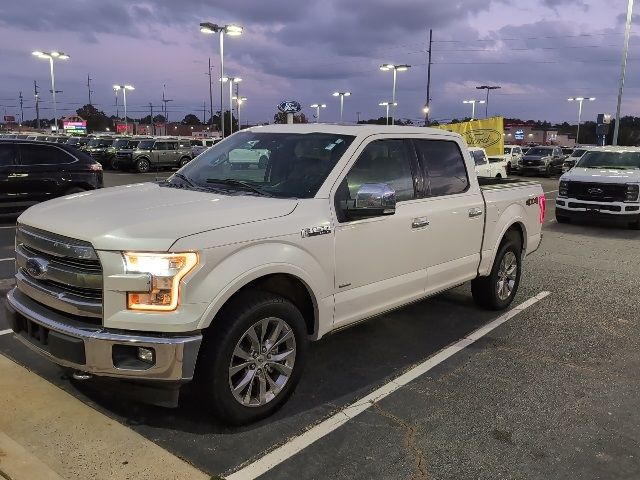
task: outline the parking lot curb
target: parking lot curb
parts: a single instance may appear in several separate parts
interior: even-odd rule
[[[0,449],[6,444],[12,453],[6,456],[11,460],[2,466],[2,470],[12,480],[51,478],[106,480],[111,479],[167,479],[187,478],[191,480],[209,480],[209,476],[132,430],[97,411],[71,395],[0,354],[0,432],[4,433],[0,440]],[[41,465],[43,472],[50,471],[59,476],[26,475],[27,470],[19,470],[25,459],[35,457]]]
[[[15,480],[30,480],[34,479],[43,480],[62,480],[62,477],[52,470],[35,456],[28,451],[4,433],[0,431],[0,478]]]

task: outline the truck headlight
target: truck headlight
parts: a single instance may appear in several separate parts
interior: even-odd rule
[[[569,182],[567,181],[560,181],[559,186],[559,197],[567,197],[568,195],[568,188]]]
[[[627,187],[625,197],[625,202],[634,202],[638,201],[638,198],[640,190],[640,185],[636,184],[627,184],[626,187]]]
[[[182,253],[157,253],[123,252],[127,273],[146,273],[151,275],[151,290],[147,292],[127,292],[127,308],[133,310],[171,311],[176,309],[179,302],[180,288],[180,280],[192,270],[198,264],[198,255],[192,252]]]

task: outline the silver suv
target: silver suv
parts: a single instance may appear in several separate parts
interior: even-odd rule
[[[190,144],[188,140],[169,138],[141,140],[135,149],[132,154],[131,164],[135,170],[142,174],[152,169],[156,170],[162,168],[182,167],[188,163],[193,157]]]

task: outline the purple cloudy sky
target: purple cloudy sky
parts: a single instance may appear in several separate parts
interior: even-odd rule
[[[207,58],[211,56],[217,77],[219,64],[217,38],[199,33],[198,22],[237,23],[246,27],[244,36],[226,39],[225,73],[242,77],[241,95],[248,97],[242,118],[254,123],[271,120],[278,101],[297,98],[311,117],[310,103],[325,102],[322,120],[337,121],[339,104],[330,94],[336,90],[349,90],[354,94],[345,101],[345,120],[355,121],[357,111],[363,119],[383,115],[379,102],[390,99],[392,75],[378,70],[380,63],[410,63],[414,68],[398,75],[398,116],[419,120],[426,95],[426,51],[428,27],[434,30],[432,81],[432,119],[445,119],[469,115],[469,107],[461,103],[464,98],[482,98],[474,86],[489,83],[503,86],[491,99],[490,114],[556,121],[575,121],[576,106],[565,101],[569,95],[597,96],[597,101],[585,105],[583,119],[593,118],[597,112],[614,113],[627,0],[234,0],[220,3],[212,0],[151,1],[29,0],[0,4],[0,103],[5,113],[19,115],[18,92],[23,90],[26,119],[34,118],[33,80],[37,80],[43,93],[45,113],[52,118],[48,65],[29,54],[34,49],[61,49],[72,57],[56,69],[60,113],[69,113],[87,102],[86,75],[91,74],[94,104],[109,114],[114,113],[113,83],[132,83],[137,89],[128,96],[130,117],[147,115],[149,102],[159,109],[163,84],[167,84],[171,120],[179,119],[191,111],[201,117],[203,100],[208,104]],[[640,40],[632,36],[623,114],[640,114]],[[214,84],[214,109],[218,109],[219,95]]]

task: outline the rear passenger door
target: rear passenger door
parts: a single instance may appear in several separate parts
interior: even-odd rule
[[[167,142],[157,142],[154,144],[154,148],[151,154],[151,163],[157,165],[167,165],[166,159],[167,149]]]
[[[453,140],[427,139],[416,139],[414,142],[425,178],[425,198],[423,202],[423,209],[429,222],[424,242],[420,247],[420,253],[426,257],[426,293],[433,293],[475,278],[480,261],[485,215],[483,198],[476,180],[467,171],[466,164],[460,144]]]

